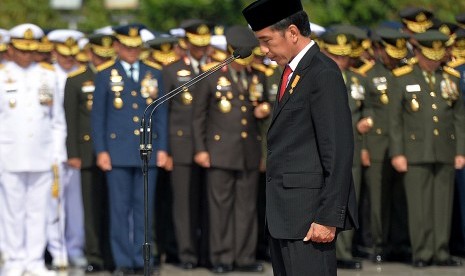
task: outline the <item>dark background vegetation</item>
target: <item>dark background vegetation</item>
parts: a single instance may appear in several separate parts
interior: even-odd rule
[[[48,0],[0,0],[0,28],[8,29],[20,23],[34,23],[46,29],[65,28],[69,26],[68,21],[73,18],[77,20],[77,28],[83,31],[90,31],[97,28],[109,25],[115,25],[122,22],[140,22],[157,31],[165,32],[177,26],[183,19],[192,18],[202,18],[220,25],[246,24],[241,14],[241,10],[254,0],[141,0],[138,10],[106,10],[102,0],[83,0],[82,9],[74,11],[58,11],[51,8]],[[465,12],[465,1],[450,0],[301,0],[310,16],[311,21],[320,25],[327,26],[333,23],[349,23],[360,26],[372,27],[385,20],[394,21],[398,20],[398,11],[407,6],[423,6],[433,11],[437,17],[445,21],[454,22],[454,15]],[[282,0],[284,6],[287,0]]]

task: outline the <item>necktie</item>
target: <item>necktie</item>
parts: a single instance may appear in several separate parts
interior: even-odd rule
[[[279,96],[279,101],[281,100],[285,92],[289,77],[292,72],[292,70],[289,65],[286,65],[283,75],[280,89]]]
[[[130,74],[129,72],[129,78],[133,81],[135,82],[134,73],[135,68],[133,67],[135,66],[131,65],[129,70]]]

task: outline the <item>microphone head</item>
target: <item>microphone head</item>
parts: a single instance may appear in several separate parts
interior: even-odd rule
[[[237,59],[241,59],[249,57],[252,53],[252,49],[248,47],[244,48],[240,48],[236,49],[233,53],[234,58]]]

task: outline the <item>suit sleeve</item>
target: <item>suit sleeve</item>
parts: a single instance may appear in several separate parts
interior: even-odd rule
[[[168,108],[169,100],[157,107],[156,111],[154,113],[154,127],[157,134],[156,149],[162,151],[168,151]],[[159,98],[169,92],[165,88],[164,81],[160,71],[158,71],[158,76]]]
[[[352,167],[354,147],[353,134],[350,108],[349,110],[347,91],[341,73],[334,69],[324,69],[314,79],[316,87],[310,101],[311,109],[311,113],[316,135],[316,141],[323,169],[324,177],[324,183],[320,195],[320,199],[315,218],[315,222],[324,225],[344,228],[349,197],[353,184],[351,171]]]
[[[404,155],[403,129],[403,118],[402,114],[403,104],[403,88],[401,82],[401,78],[395,80],[394,88],[391,92],[392,97],[392,102],[389,107],[389,115],[390,113],[389,122],[389,151],[390,157],[392,157],[400,155]]]
[[[66,145],[68,157],[68,159],[73,158],[79,158],[79,133],[78,129],[79,125],[79,98],[80,92],[77,87],[73,86],[72,82],[73,79],[68,78],[65,85],[64,102],[65,115],[66,119],[67,131]]]
[[[96,75],[95,85],[94,98],[93,106],[91,114],[91,125],[92,135],[94,139],[94,149],[96,154],[108,151],[105,138],[106,129],[107,99],[108,95],[107,86],[107,82],[109,82],[108,76],[102,71]]]
[[[192,120],[193,127],[192,127],[194,142],[194,154],[203,151],[207,151],[206,140],[206,135],[207,127],[206,123],[207,121],[208,107],[210,100],[210,93],[208,89],[208,79],[199,83],[194,95],[193,108],[193,122]]]

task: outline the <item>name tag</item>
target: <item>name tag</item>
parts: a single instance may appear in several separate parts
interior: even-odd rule
[[[407,85],[406,87],[406,91],[409,92],[420,92],[421,90],[421,89],[420,85],[416,84],[414,85]]]

